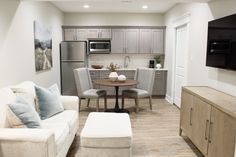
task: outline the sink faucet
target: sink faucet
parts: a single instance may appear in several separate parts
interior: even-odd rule
[[[130,63],[131,60],[129,56],[125,56],[124,59],[124,68],[127,68],[128,66],[128,65],[127,58]]]

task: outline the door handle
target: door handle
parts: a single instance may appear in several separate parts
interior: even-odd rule
[[[192,127],[192,114],[193,108],[190,108],[190,123],[189,123]]]
[[[209,120],[206,120],[205,135],[205,140],[208,140],[207,133],[208,132],[207,129],[208,131]]]
[[[212,141],[212,134],[213,122],[210,122],[209,136],[209,143],[213,142]]]

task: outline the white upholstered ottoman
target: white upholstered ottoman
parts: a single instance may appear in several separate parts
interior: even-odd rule
[[[131,157],[132,136],[132,132],[130,120],[129,115],[126,113],[109,113],[93,112],[91,113],[90,113],[87,119],[84,127],[82,131],[80,136],[81,156],[84,157]]]

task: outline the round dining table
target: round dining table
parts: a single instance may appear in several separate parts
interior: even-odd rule
[[[139,84],[138,83],[138,81],[134,80],[128,79],[124,81],[113,81],[109,79],[102,79],[98,80],[95,80],[94,83],[98,85],[104,86],[108,86],[115,87],[115,92],[116,96],[115,99],[116,97],[115,105],[114,109],[109,109],[105,111],[110,112],[124,113],[123,112],[129,113],[129,111],[124,109],[122,109],[119,107],[118,96],[119,91],[119,87],[131,86]]]

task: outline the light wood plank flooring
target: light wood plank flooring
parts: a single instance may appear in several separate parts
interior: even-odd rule
[[[128,99],[125,104],[126,108],[131,112],[130,115],[133,133],[133,137],[132,154],[133,157],[203,157],[200,153],[186,137],[181,137],[178,135],[179,127],[180,112],[178,108],[170,104],[163,99],[153,99],[153,109],[154,110],[150,111],[148,101],[148,99],[140,99],[140,111],[137,115],[134,111],[134,102],[132,99]],[[83,101],[79,117],[79,129],[77,135],[78,135],[74,141],[68,154],[67,157],[80,157],[79,139],[79,135],[87,117],[90,112],[95,111],[95,101],[91,100],[89,109],[87,108],[86,101]],[[114,106],[114,99],[110,98],[108,101],[108,107],[113,108]],[[100,108],[103,108],[103,105],[100,105]],[[99,104],[103,104],[102,100]]]

